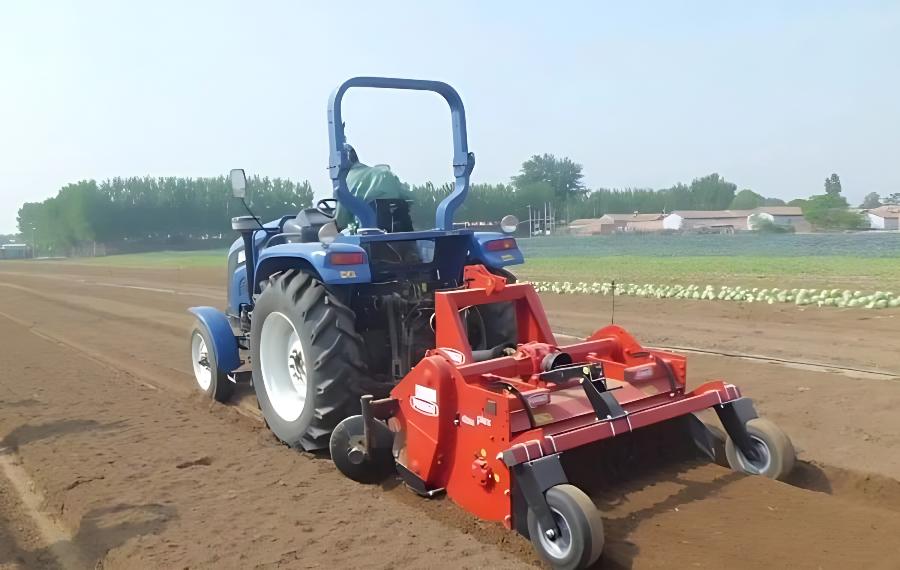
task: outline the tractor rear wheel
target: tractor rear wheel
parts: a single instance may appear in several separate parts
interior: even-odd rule
[[[550,488],[545,494],[546,500],[557,525],[557,530],[543,528],[532,511],[528,510],[527,523],[530,540],[537,551],[555,570],[574,570],[588,567],[598,559],[603,551],[605,539],[601,514],[587,495],[580,489],[570,484],[561,484]]]
[[[273,276],[255,304],[252,320],[251,349],[254,387],[261,410],[270,429],[284,444],[309,451],[328,448],[330,434],[340,421],[358,411],[362,385],[367,375],[362,340],[355,330],[355,314],[328,291],[321,281],[304,271],[289,270]]]
[[[746,427],[752,442],[760,457],[756,460],[752,460],[745,456],[737,447],[730,437],[725,441],[725,453],[729,466],[734,470],[753,475],[759,475],[774,479],[783,480],[793,469],[797,457],[790,438],[775,424],[767,419],[756,418],[747,422]]]
[[[191,357],[192,367],[198,387],[210,398],[220,402],[227,402],[233,394],[235,383],[228,378],[227,373],[221,370],[218,366],[211,342],[206,331],[199,325],[194,327],[191,334]]]

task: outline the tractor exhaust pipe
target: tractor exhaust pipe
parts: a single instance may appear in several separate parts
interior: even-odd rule
[[[248,288],[248,294],[252,297],[255,281],[255,260],[253,242],[253,231],[247,231],[242,233],[242,237],[244,242],[245,256],[245,263]]]
[[[250,215],[235,217],[231,220],[232,229],[240,233],[244,241],[245,263],[248,291],[248,295],[252,301],[255,286],[255,259],[253,238],[256,230],[260,229],[265,231],[265,227],[261,223],[258,217],[254,215],[245,201],[247,180],[243,169],[232,169],[229,176],[232,188],[233,197],[239,199]]]

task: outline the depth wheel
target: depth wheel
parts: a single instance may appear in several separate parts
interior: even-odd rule
[[[228,378],[227,373],[219,369],[211,343],[205,330],[200,326],[195,326],[191,334],[191,357],[192,369],[198,386],[209,398],[221,402],[227,402],[233,394],[235,384]]]
[[[341,473],[352,480],[362,483],[374,483],[382,480],[389,475],[394,468],[394,459],[392,453],[393,435],[384,423],[376,420],[373,425],[375,431],[374,436],[375,449],[370,449],[366,456],[361,453],[364,437],[364,421],[362,415],[353,415],[340,422],[331,435],[329,446],[332,460]]]
[[[561,484],[550,488],[544,495],[558,527],[558,533],[553,533],[547,529],[542,528],[533,512],[529,510],[527,518],[528,531],[532,544],[541,557],[557,570],[573,570],[585,568],[597,561],[602,553],[605,540],[601,514],[587,495],[581,489],[569,484]]]
[[[733,470],[753,475],[759,475],[773,479],[782,480],[793,470],[796,458],[795,450],[789,437],[776,425],[771,421],[760,418],[756,418],[747,422],[746,427],[752,441],[760,456],[758,460],[753,461],[747,458],[735,445],[730,437],[725,441],[725,453],[729,465]]]

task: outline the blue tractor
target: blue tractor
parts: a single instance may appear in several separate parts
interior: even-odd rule
[[[228,287],[226,312],[211,307],[192,307],[197,322],[191,336],[191,359],[197,383],[208,396],[219,401],[228,401],[238,381],[251,380],[265,421],[276,436],[287,445],[309,451],[328,448],[330,435],[341,421],[360,412],[360,397],[367,395],[384,397],[434,345],[434,292],[463,286],[465,266],[476,264],[512,280],[504,268],[524,261],[512,236],[518,222],[510,215],[500,223],[504,232],[477,232],[454,226],[454,214],[466,197],[475,156],[468,150],[464,105],[458,93],[444,82],[376,77],[355,77],[344,82],[331,95],[328,107],[330,170],[334,199],[320,200],[317,205],[264,224],[254,215],[233,218],[232,227],[242,236],[231,245],[227,260]],[[345,138],[340,102],[348,89],[358,87],[436,92],[449,103],[452,126],[454,190],[437,206],[434,229],[413,231],[405,202],[393,200],[364,201],[349,191],[347,181],[352,149]],[[486,359],[500,354],[516,342],[516,313],[511,303],[497,303],[461,310],[475,358]],[[358,219],[357,231],[339,233],[333,219],[338,202]],[[234,197],[244,200],[247,183],[242,169],[230,172]]]

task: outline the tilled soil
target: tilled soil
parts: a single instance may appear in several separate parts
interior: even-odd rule
[[[0,568],[394,568],[540,567],[528,542],[496,525],[478,522],[447,500],[422,500],[394,482],[375,487],[357,485],[338,474],[326,456],[297,453],[278,444],[260,422],[252,394],[242,389],[232,405],[211,404],[195,392],[187,358],[188,305],[222,305],[222,271],[111,269],[55,263],[5,263],[0,266],[0,530]],[[593,498],[605,513],[608,544],[599,568],[711,567],[900,568],[900,438],[897,434],[900,384],[890,377],[900,350],[900,331],[891,312],[806,311],[785,307],[617,299],[616,320],[649,344],[688,346],[877,370],[888,374],[870,376],[707,355],[690,355],[690,383],[713,377],[728,378],[756,400],[761,413],[776,421],[791,435],[803,461],[789,484],[742,476],[717,465],[685,460],[642,471],[612,488],[598,489]],[[609,321],[608,297],[545,297],[553,326],[580,335]]]

